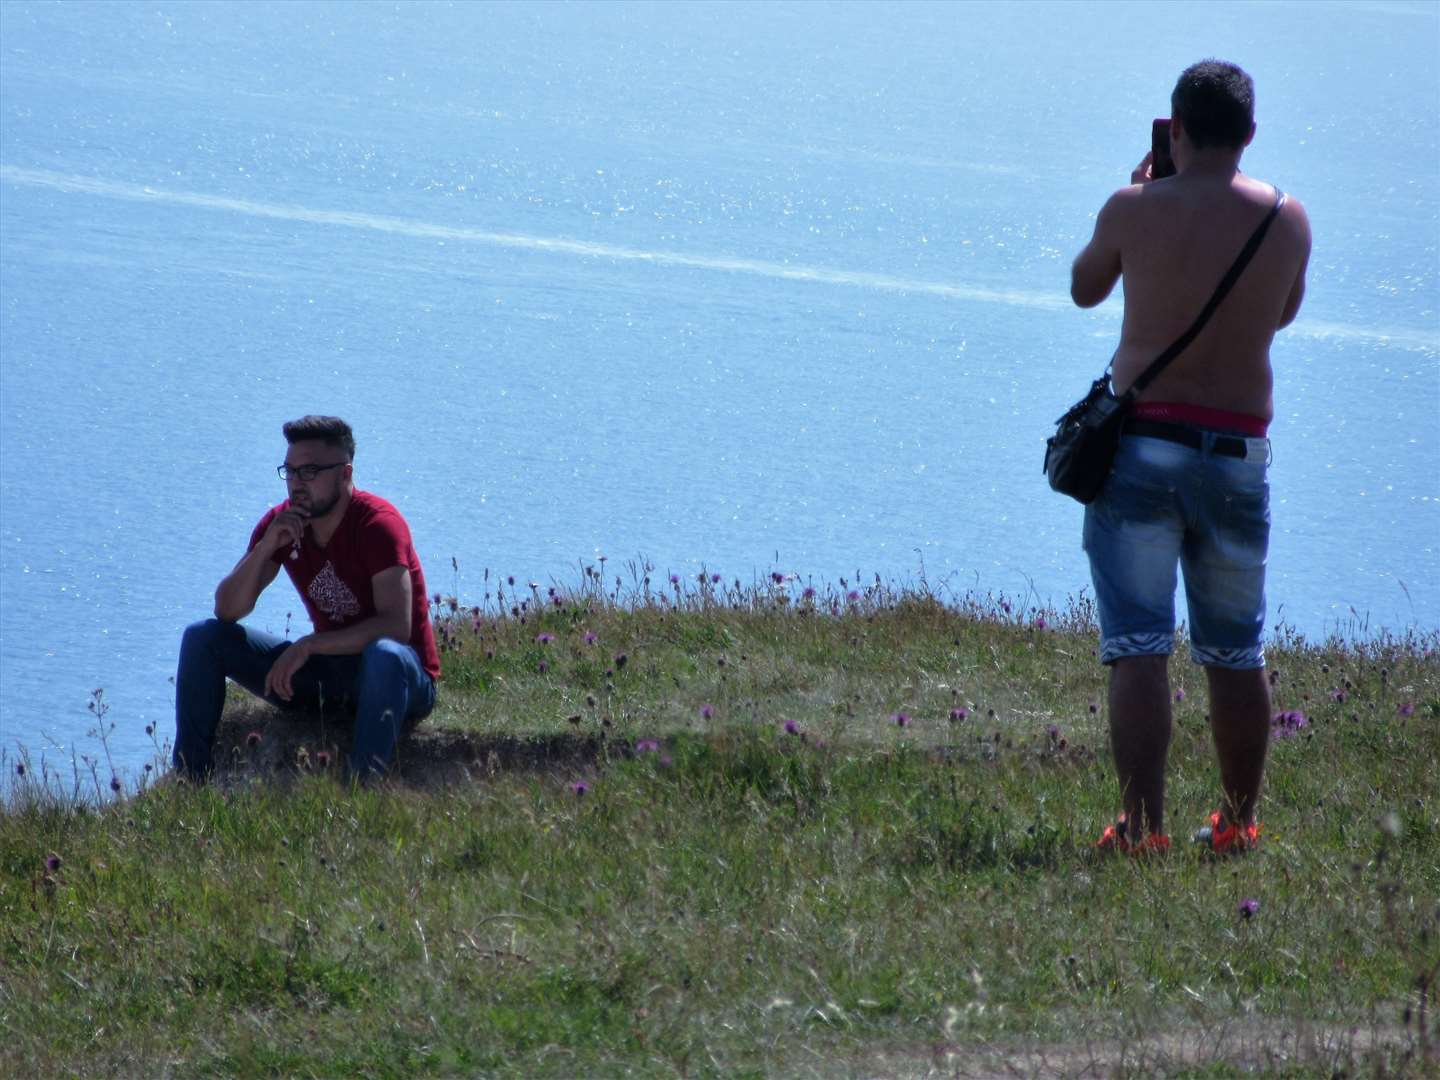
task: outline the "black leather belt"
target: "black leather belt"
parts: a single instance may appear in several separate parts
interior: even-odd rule
[[[1161,439],[1185,445],[1194,449],[1201,449],[1203,431],[1185,425],[1144,419],[1129,419],[1124,422],[1123,433]],[[1247,457],[1248,444],[1246,438],[1231,436],[1216,436],[1212,448],[1214,453],[1243,459]]]

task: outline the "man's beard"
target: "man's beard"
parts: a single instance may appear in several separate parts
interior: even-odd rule
[[[328,501],[320,502],[309,498],[304,502],[297,505],[292,498],[292,508],[299,512],[305,517],[310,519],[322,517],[331,511],[338,503],[341,493],[337,490]]]

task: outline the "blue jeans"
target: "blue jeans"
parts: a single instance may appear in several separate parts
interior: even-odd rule
[[[1190,621],[1191,659],[1204,666],[1244,669],[1263,667],[1264,586],[1270,522],[1267,475],[1268,443],[1263,439],[1248,439],[1246,457],[1226,456],[1212,452],[1220,433],[1195,428],[1201,435],[1199,448],[1157,438],[1128,434],[1122,438],[1112,472],[1099,497],[1085,509],[1084,548],[1089,556],[1102,634],[1101,661],[1107,664],[1129,656],[1168,655],[1173,649],[1177,566],[1183,571]]]
[[[393,763],[399,737],[432,710],[436,696],[435,684],[411,646],[385,637],[374,641],[359,655],[312,656],[293,677],[293,699],[288,702],[264,694],[265,677],[278,657],[291,643],[283,638],[231,622],[211,619],[191,624],[183,634],[176,681],[176,731],[173,759],[175,770],[202,781],[213,769],[212,746],[223,708],[226,678],[282,708],[313,711],[344,710],[354,714],[354,736],[349,764],[352,775],[383,774]]]

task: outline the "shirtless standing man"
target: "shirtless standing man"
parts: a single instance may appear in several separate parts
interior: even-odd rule
[[[1198,338],[1141,394],[1126,426],[1112,472],[1099,498],[1086,508],[1084,530],[1101,624],[1101,661],[1111,667],[1108,702],[1112,745],[1125,813],[1102,837],[1099,846],[1129,851],[1165,849],[1164,794],[1171,716],[1167,660],[1174,647],[1176,567],[1183,569],[1189,613],[1192,659],[1206,670],[1212,728],[1221,778],[1221,807],[1196,837],[1220,852],[1243,850],[1257,842],[1256,814],[1269,736],[1270,698],[1261,638],[1265,614],[1264,580],[1269,530],[1267,428],[1273,414],[1270,345],[1276,331],[1294,321],[1303,297],[1311,234],[1303,207],[1287,198],[1251,262]],[[1071,292],[1075,304],[1089,308],[1103,301],[1123,276],[1124,319],[1112,375],[1119,394],[1191,324],[1247,240],[1279,199],[1276,188],[1239,172],[1240,156],[1255,134],[1252,79],[1236,65],[1213,60],[1193,65],[1181,75],[1172,94],[1171,145],[1177,175],[1154,180],[1150,153],[1099,212],[1093,237],[1073,263]]]

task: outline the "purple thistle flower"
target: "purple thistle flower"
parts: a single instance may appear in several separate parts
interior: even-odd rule
[[[890,717],[891,721],[898,727],[905,727],[909,724],[910,720],[909,716],[903,712],[897,712]]]
[[[681,581],[680,576],[676,573],[671,573],[669,576],[669,580],[672,585],[678,587]]]
[[[1186,693],[1183,687],[1176,690],[1174,698],[1175,702],[1179,703],[1184,701],[1186,697]]]
[[[710,579],[712,584],[717,585],[722,581],[722,576],[718,573],[713,573]]]
[[[58,855],[52,853],[45,859],[45,866],[48,873],[55,873],[62,867],[62,860]]]
[[[548,663],[543,660],[538,663],[537,669],[539,674],[545,674],[548,670]]]
[[[660,745],[659,741],[652,739],[642,739],[637,742],[636,747],[636,752],[640,754],[647,753],[658,753],[660,749]]]
[[[1332,701],[1339,703],[1343,703],[1346,699],[1347,696],[1345,690],[1337,688],[1330,690],[1330,697]]]
[[[147,724],[145,727],[145,734],[148,736],[153,735],[154,729],[154,724]]]
[[[859,591],[853,589],[847,592],[846,597],[847,601],[854,603],[860,601],[861,595]]]
[[[772,582],[777,585],[783,584],[785,579],[783,574],[777,571],[771,573]]]
[[[714,708],[709,704],[705,704],[700,707],[699,711],[702,718],[708,721],[712,719],[714,714]]]
[[[109,785],[112,791],[117,793],[121,791],[122,784],[118,776],[112,776],[112,778]]]
[[[1043,630],[1047,628],[1047,623],[1043,616],[1038,616],[1034,621],[1034,625],[1036,629]]]
[[[1397,714],[1403,717],[1408,717],[1413,715],[1415,711],[1415,704],[1409,701],[1397,705]]]
[[[536,643],[543,645],[548,645],[554,641],[554,635],[549,633],[540,633],[535,639]]]
[[[673,759],[668,755],[661,755],[658,759],[658,765],[663,768],[667,768],[673,766]]]
[[[1308,717],[1301,710],[1288,710],[1276,713],[1272,720],[1272,732],[1276,738],[1290,737],[1309,725]]]
[[[614,664],[616,669],[623,668],[626,664],[628,660],[628,656],[622,652],[614,658]]]
[[[1089,713],[1093,715],[1098,713],[1098,704],[1092,701],[1088,706]]]
[[[969,713],[967,708],[963,707],[956,707],[949,710],[949,719],[953,722],[963,721],[968,717]]]
[[[16,767],[16,771],[17,775],[23,777],[26,771],[24,763],[17,763]]]
[[[813,600],[816,595],[816,590],[812,587],[807,586],[803,591],[802,598],[808,600]]]
[[[509,575],[507,578],[507,584],[513,587],[515,584],[515,579],[513,575]]]
[[[331,756],[328,750],[320,750],[316,756],[316,763],[321,769],[328,768],[331,763]]]
[[[1047,735],[1052,743],[1057,743],[1060,738],[1060,731],[1058,726],[1052,724],[1047,727]]]
[[[583,640],[586,645],[594,645],[598,640],[598,635],[592,631],[587,631],[584,635]]]
[[[578,781],[570,785],[570,789],[576,797],[583,797],[590,789],[589,785],[583,781]]]
[[[252,730],[247,734],[245,739],[247,747],[253,749],[259,746],[262,741],[263,737],[261,732],[257,730]]]
[[[1241,918],[1247,920],[1252,918],[1258,913],[1260,906],[1258,900],[1253,898],[1247,898],[1240,901],[1237,907],[1237,911]]]
[[[799,735],[801,730],[797,722],[792,719],[787,719],[784,724],[783,729],[788,735]]]
[[[564,606],[564,596],[557,594],[552,597],[552,605],[558,608]]]
[[[486,660],[493,660],[495,655],[494,649],[487,649],[485,653]]]

